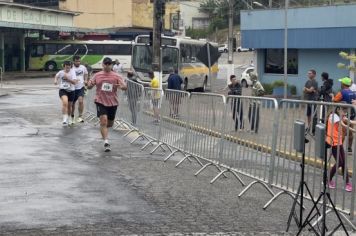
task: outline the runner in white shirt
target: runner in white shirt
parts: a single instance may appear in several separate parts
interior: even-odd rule
[[[71,65],[70,61],[65,61],[63,64],[63,70],[59,71],[56,75],[54,79],[54,84],[59,86],[59,96],[62,102],[63,127],[68,125],[68,117],[71,113],[72,104],[74,100],[75,94],[75,85],[77,82],[76,76],[71,69]]]
[[[113,71],[117,73],[118,73],[121,77],[124,71],[123,68],[123,65],[118,61],[120,60],[116,59],[113,67]]]
[[[81,65],[81,60],[80,56],[77,55],[73,57],[73,65],[72,69],[75,74],[78,81],[78,82],[75,86],[75,95],[72,107],[71,118],[71,122],[74,123],[75,106],[77,99],[79,103],[78,106],[78,111],[79,115],[77,121],[78,122],[84,122],[83,118],[82,117],[84,109],[84,85],[87,83],[88,79],[88,72],[85,66]]]

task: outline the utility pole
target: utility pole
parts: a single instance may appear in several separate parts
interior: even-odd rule
[[[233,15],[234,7],[233,0],[229,0],[229,21],[228,38],[228,63],[230,66],[230,75],[234,74],[233,54]],[[229,73],[228,76],[229,78]]]
[[[152,69],[155,75],[159,78],[160,84],[160,88],[162,88],[161,59],[161,38],[163,23],[163,18],[165,11],[165,0],[154,0],[153,3],[153,25],[152,50],[153,54],[152,63]]]
[[[288,16],[289,0],[285,0],[284,19],[284,99],[287,99],[287,95],[288,73]]]

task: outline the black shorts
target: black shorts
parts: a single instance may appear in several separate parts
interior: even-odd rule
[[[96,104],[97,112],[97,117],[100,118],[100,116],[105,115],[107,115],[108,119],[108,120],[112,121],[115,120],[116,113],[117,109],[117,106],[103,106],[105,105],[98,103],[94,103]]]
[[[307,104],[307,116],[311,116],[315,111],[317,107],[317,105]]]
[[[59,97],[61,98],[62,96],[66,96],[68,97],[68,101],[71,102],[73,102],[75,97],[75,91],[68,91],[64,89],[60,89],[59,92]]]
[[[76,89],[75,92],[74,102],[76,102],[77,101],[79,97],[84,97],[84,87],[80,88],[82,89]]]

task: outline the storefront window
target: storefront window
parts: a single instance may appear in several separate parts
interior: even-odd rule
[[[264,68],[265,73],[279,74],[283,74],[284,72],[284,49],[267,49],[265,55],[265,70]],[[298,74],[298,51],[295,49],[289,49],[288,51],[287,70],[288,74]]]

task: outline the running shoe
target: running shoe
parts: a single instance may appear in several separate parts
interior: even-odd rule
[[[77,120],[78,123],[84,123],[84,121],[82,117],[78,117]]]
[[[104,146],[104,151],[106,152],[110,152],[111,151],[110,144],[109,143],[105,143]]]
[[[63,121],[62,124],[64,126],[68,126],[68,125],[67,121]]]
[[[328,185],[330,189],[335,189],[336,185],[334,181],[330,180],[332,181],[329,181]]]
[[[345,189],[347,192],[352,192],[352,184],[351,183],[347,183]]]

